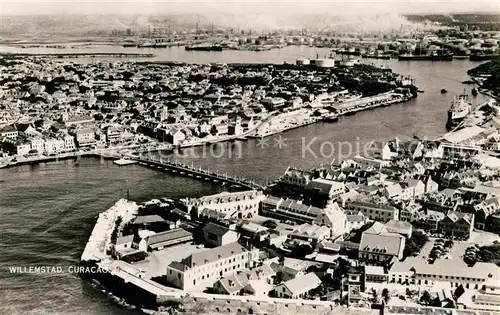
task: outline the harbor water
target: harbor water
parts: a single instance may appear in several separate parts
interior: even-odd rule
[[[90,282],[84,281],[73,273],[23,274],[11,273],[9,267],[20,266],[62,266],[63,270],[72,265],[77,265],[98,213],[107,209],[130,192],[130,199],[140,202],[159,197],[175,198],[215,193],[222,189],[209,183],[148,169],[138,165],[118,166],[109,161],[87,158],[76,163],[71,160],[23,166],[0,170],[0,314],[137,314],[138,311],[122,307]],[[270,137],[265,141],[256,139],[222,144],[212,147],[187,148],[175,153],[161,152],[165,156],[265,183],[274,180],[290,165],[306,168],[330,163],[344,147],[357,148],[372,140],[388,140],[396,136],[402,139],[410,139],[414,136],[431,139],[446,132],[447,111],[455,93],[470,92],[470,87],[460,83],[467,79],[466,71],[479,64],[465,60],[455,60],[451,62],[399,62],[395,60],[366,60],[362,62],[383,65],[398,73],[412,76],[423,93],[411,101],[343,117],[337,123],[318,123]],[[315,58],[317,48],[295,46],[279,50],[260,52],[229,51],[225,52],[186,52],[183,47],[155,49],[156,59],[203,63],[212,62],[291,62],[300,57]],[[137,50],[119,47],[107,48],[130,53]],[[486,99],[479,94],[473,101],[473,107]],[[449,94],[440,94],[441,88],[447,88]],[[31,52],[27,49],[15,48],[19,52]],[[9,51],[13,48],[0,47],[0,51]],[[139,49],[147,54],[150,49]]]

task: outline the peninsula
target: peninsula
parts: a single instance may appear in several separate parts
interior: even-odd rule
[[[404,314],[447,314],[451,308],[457,314],[489,314],[499,311],[498,306],[489,302],[496,299],[497,284],[500,279],[500,250],[498,233],[500,225],[500,159],[494,156],[500,151],[499,124],[500,106],[492,99],[478,107],[482,118],[474,120],[474,125],[463,125],[435,141],[426,140],[373,142],[365,154],[310,170],[288,167],[282,176],[268,187],[245,187],[212,195],[174,200],[159,198],[139,205],[122,199],[100,216],[82,256],[84,266],[98,267],[100,272],[83,274],[93,278],[127,304],[158,314],[201,312],[211,314],[219,313],[276,314],[287,312],[314,314],[328,313],[335,314]],[[204,175],[203,171],[173,163],[150,162],[157,169],[165,168]]]

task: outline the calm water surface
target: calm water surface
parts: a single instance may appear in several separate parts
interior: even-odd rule
[[[110,162],[93,159],[84,159],[76,165],[72,160],[0,170],[0,314],[137,314],[136,310],[130,310],[117,305],[110,297],[89,283],[72,274],[12,274],[8,266],[53,265],[66,267],[78,264],[79,258],[94,224],[97,214],[110,207],[117,199],[126,197],[127,186],[130,188],[130,198],[138,202],[160,197],[174,198],[215,193],[221,189],[207,183],[171,175],[144,168],[138,165],[119,167]],[[354,149],[372,140],[387,140],[396,136],[407,140],[415,136],[433,138],[445,132],[446,112],[454,94],[471,88],[460,83],[467,78],[466,71],[478,64],[467,61],[439,62],[409,62],[366,60],[364,62],[388,66],[396,72],[414,77],[419,87],[426,92],[409,102],[345,117],[336,123],[320,123],[282,133],[281,148],[278,136],[269,138],[265,144],[255,140],[223,144],[217,147],[186,149],[174,154],[167,153],[163,155],[258,181],[263,183],[275,179],[290,165],[306,167],[328,163],[340,153],[347,154],[349,144]],[[293,47],[265,52],[185,52],[182,47],[150,50],[157,55],[153,60],[170,60],[202,63],[209,62],[291,62],[300,57],[314,58],[317,52],[327,55],[327,50],[305,47]],[[93,50],[113,52],[148,52],[150,51],[110,46]],[[49,49],[23,49],[0,46],[0,51],[47,52],[63,52]],[[473,99],[474,105],[485,100],[481,95]],[[67,52],[87,52],[91,49],[64,51]],[[442,88],[448,89],[449,94],[439,94]],[[303,151],[309,142],[311,151]],[[93,61],[85,58],[82,62]]]

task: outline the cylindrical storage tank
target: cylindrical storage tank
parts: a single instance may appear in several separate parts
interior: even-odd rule
[[[302,59],[297,59],[296,64],[299,65],[310,65],[310,63],[311,63],[309,59],[305,59],[301,58]]]
[[[353,60],[343,60],[341,61],[340,62],[340,66],[349,67],[353,67],[355,63]]]
[[[416,45],[415,44],[407,43],[406,48],[406,50],[410,51],[414,51],[416,49]]]
[[[497,45],[498,43],[499,42],[495,39],[489,38],[490,39],[486,39],[485,38],[484,43],[492,45]]]
[[[335,63],[336,62],[332,59],[318,59],[316,60],[315,61],[315,66],[319,68],[330,68],[334,67]]]

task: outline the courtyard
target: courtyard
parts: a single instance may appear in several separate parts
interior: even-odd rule
[[[467,248],[475,245],[479,247],[481,246],[490,245],[495,241],[500,241],[500,237],[496,234],[478,230],[473,230],[471,236],[468,241],[455,241],[453,247],[451,251],[451,258],[456,259],[463,259],[463,257]]]
[[[206,250],[205,248],[200,248],[196,245],[190,244],[188,243],[166,248],[158,251],[148,252],[149,256],[145,260],[133,263],[134,267],[138,268],[142,270],[146,273],[146,277],[149,278],[158,277],[166,274],[166,267],[173,261],[179,261],[188,256],[194,253],[200,252]]]

